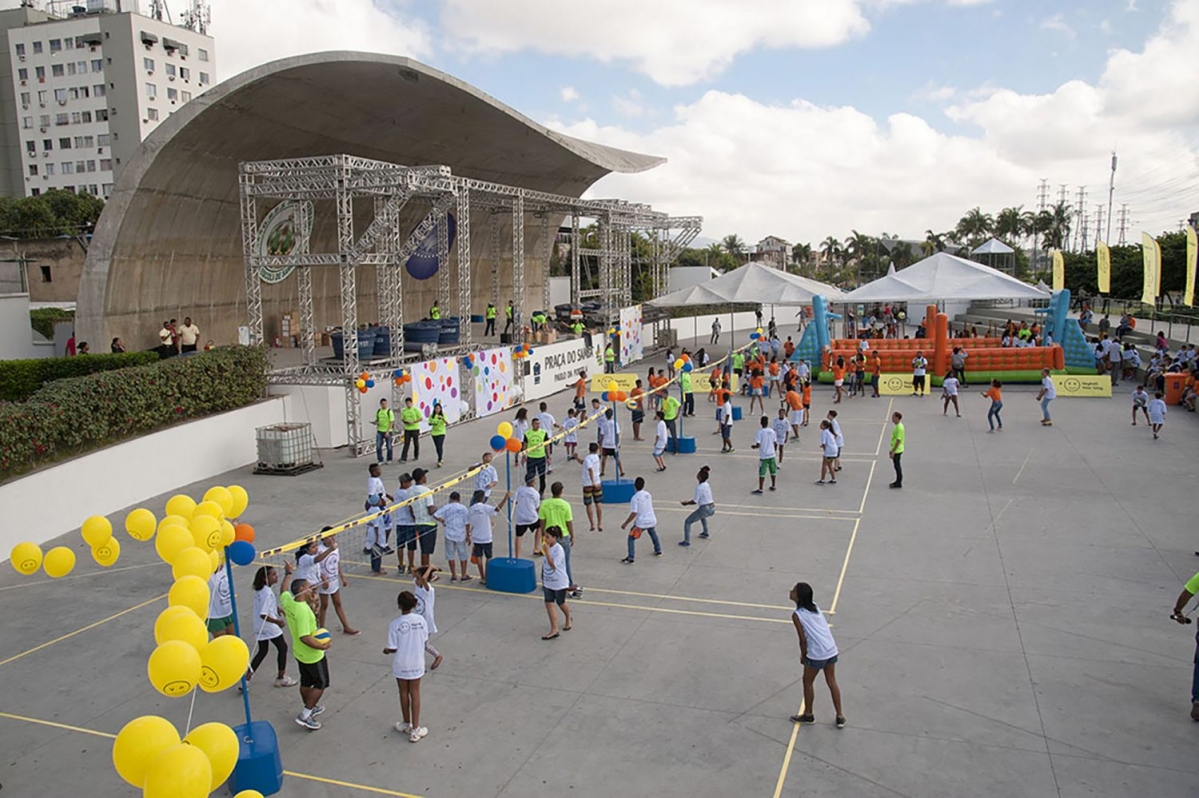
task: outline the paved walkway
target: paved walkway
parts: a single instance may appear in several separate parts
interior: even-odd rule
[[[757,497],[752,421],[735,427],[736,454],[720,456],[711,406],[698,396],[697,455],[672,457],[665,474],[653,474],[648,443],[627,443],[623,456],[630,474],[646,475],[657,506],[665,554],[655,559],[643,537],[635,566],[622,565],[624,507],[607,507],[603,532],[589,532],[582,513],[577,465],[557,466],[577,515],[574,569],[586,588],[572,632],[542,643],[547,618],[538,596],[505,595],[442,581],[438,588],[436,643],[447,661],[423,681],[423,719],[431,735],[415,746],[392,730],[399,703],[382,647],[403,579],[370,577],[354,562],[344,600],[362,638],[337,637],[330,658],[333,681],[322,731],[310,734],[295,726],[296,693],[254,684],[254,711],[276,725],[283,748],[287,796],[806,796],[1178,796],[1199,794],[1199,726],[1188,719],[1193,633],[1167,619],[1181,584],[1199,565],[1185,479],[1193,473],[1194,416],[1172,410],[1161,442],[1129,423],[1127,399],[1056,401],[1054,428],[1042,428],[1028,388],[1006,389],[1005,432],[986,435],[986,399],[963,392],[964,418],[943,417],[937,398],[855,399],[838,405],[846,436],[844,471],[838,486],[814,486],[819,468],[815,427],[787,449],[777,492]],[[159,712],[183,727],[189,702],[159,697],[144,677],[154,620],[172,579],[149,545],[125,540],[121,561],[109,572],[94,565],[76,533],[65,540],[81,555],[74,575],[57,583],[0,571],[5,644],[0,648],[0,780],[8,795],[130,796],[111,766],[109,735],[134,716]],[[242,483],[253,497],[248,515],[265,547],[292,540],[360,510],[368,462],[326,451],[326,468],[297,478],[255,477],[245,469],[185,490],[196,496],[210,484]],[[811,582],[841,647],[840,677],[849,726],[836,731],[826,690],[817,685],[814,726],[795,727],[786,719],[800,707],[798,651],[786,594],[798,579]],[[677,547],[697,466],[710,464],[717,506],[712,539]],[[499,419],[495,417],[450,430],[445,474],[458,472],[479,456]],[[892,408],[906,414],[905,489],[890,491],[886,417]],[[192,723],[239,720],[237,694],[198,695]],[[252,573],[244,568],[235,575],[246,622]],[[817,418],[830,408],[831,392],[816,388]],[[569,404],[563,394],[550,403],[557,414]],[[384,478],[393,485],[401,468],[389,465]],[[146,503],[161,512],[166,495]]]

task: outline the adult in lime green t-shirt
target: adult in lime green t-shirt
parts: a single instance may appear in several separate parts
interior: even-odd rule
[[[551,487],[552,498],[542,501],[538,513],[541,532],[544,540],[544,531],[551,527],[558,527],[562,533],[561,544],[565,554],[565,566],[573,597],[577,598],[581,590],[573,578],[570,562],[571,545],[573,540],[573,513],[570,504],[562,498],[564,487],[562,482],[554,482]]]
[[[903,474],[901,460],[905,447],[906,430],[902,422],[902,414],[895,411],[892,415],[893,428],[889,452],[895,471],[895,481],[888,486],[892,488],[902,488]]]
[[[380,406],[376,413],[374,423],[376,427],[376,462],[383,462],[383,449],[385,443],[387,452],[387,462],[391,462],[393,458],[393,439],[392,428],[395,423],[394,411],[389,408],[386,398],[380,400]]]
[[[612,344],[608,343],[606,347],[604,356],[605,364],[605,373],[615,373],[615,352]]]
[[[304,707],[295,722],[300,725],[311,730],[317,730],[322,726],[315,718],[325,710],[319,704],[319,700],[330,682],[327,658],[325,652],[330,646],[330,641],[317,640],[314,636],[318,628],[315,612],[317,586],[302,579],[292,580],[293,567],[290,562],[285,562],[285,576],[281,585],[282,592],[279,599],[279,606],[285,617],[292,636],[293,649],[298,665],[300,677],[300,691]]]
[[[1199,591],[1199,573],[1195,573],[1187,582],[1176,600],[1171,617],[1175,621],[1181,624],[1190,624],[1192,620],[1183,614],[1186,606]],[[1192,684],[1192,702],[1191,717],[1193,721],[1199,721],[1199,633],[1196,637],[1197,647]]]
[[[694,397],[691,372],[683,371],[680,375],[679,381],[683,395],[683,412],[685,416],[695,417]]]
[[[401,419],[404,429],[404,438],[400,461],[405,463],[408,459],[409,444],[413,446],[413,460],[419,459],[419,449],[420,423],[423,417],[419,409],[413,406],[413,399],[408,396],[405,400],[405,407],[401,414]]]
[[[549,436],[548,432],[541,428],[540,418],[534,417],[531,422],[531,428],[524,433],[524,447],[526,458],[526,482],[532,480],[534,476],[539,477],[539,491],[544,494],[546,486],[547,462],[546,441]]]
[[[485,312],[485,330],[484,335],[487,336],[495,335],[496,327],[497,310],[494,303],[488,303]]]
[[[441,316],[441,311],[439,305],[438,300],[434,300],[429,312],[429,318],[432,320],[440,320]]]
[[[678,434],[676,425],[676,421],[681,407],[679,400],[672,395],[668,394],[662,401],[661,409],[663,417],[672,440],[677,440]]]
[[[446,432],[447,422],[442,404],[439,402],[433,406],[433,410],[429,419],[430,431],[430,435],[434,443],[437,455],[437,467],[441,467],[443,459],[443,449]]]

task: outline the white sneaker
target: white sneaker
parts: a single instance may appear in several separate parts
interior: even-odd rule
[[[411,731],[411,723],[401,721],[395,724],[395,729],[399,732],[403,734],[409,734]]]
[[[417,742],[428,735],[428,729],[422,726],[410,729],[409,740],[414,743]]]
[[[319,730],[322,725],[312,717],[304,718],[302,714],[295,718],[295,722],[299,725],[311,731]]]
[[[297,681],[289,676],[286,675],[274,680],[274,687],[279,688],[293,687],[299,683]]]

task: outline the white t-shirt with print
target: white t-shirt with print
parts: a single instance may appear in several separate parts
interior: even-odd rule
[[[210,577],[208,581],[210,592],[210,601],[208,615],[209,619],[216,619],[225,618],[233,614],[230,590],[227,574],[224,567],[220,567]]]
[[[398,679],[411,680],[422,678],[425,672],[425,644],[428,639],[428,628],[424,618],[414,611],[396,618],[389,625],[387,648],[394,649],[392,668],[392,676]]]
[[[755,436],[755,441],[758,447],[760,460],[765,460],[775,457],[775,448],[777,441],[776,435],[773,429],[767,427],[759,429]]]
[[[515,524],[524,525],[538,523],[538,513],[542,499],[536,488],[525,485],[518,488],[514,495],[514,502],[515,510],[513,520]]]
[[[599,476],[600,472],[600,458],[598,454],[589,454],[583,458],[582,465],[581,478],[583,487],[599,487],[601,483]]]
[[[657,527],[657,521],[652,504],[652,495],[647,491],[643,489],[634,494],[630,503],[630,512],[636,514],[634,524],[643,529]]]
[[[466,527],[469,517],[469,510],[459,502],[450,502],[435,512],[432,517],[445,523],[445,537],[447,541],[462,542],[466,540]]]
[[[469,509],[469,520],[471,539],[474,543],[483,544],[493,542],[493,533],[492,520],[498,513],[496,508],[483,502],[472,505]]]
[[[959,389],[959,381],[954,377],[945,377],[943,384],[943,391],[946,396],[957,396]]]
[[[283,630],[279,625],[267,620],[262,616],[268,616],[274,618],[283,618],[278,608],[277,599],[273,591],[269,585],[265,585],[260,590],[255,591],[253,599],[253,624],[256,641],[270,640],[283,635]]]
[[[542,565],[542,576],[543,588],[551,590],[561,590],[570,588],[570,581],[567,575],[565,563],[565,552],[560,543],[555,543],[549,550],[549,555],[543,558]],[[555,566],[551,568],[551,559]]]

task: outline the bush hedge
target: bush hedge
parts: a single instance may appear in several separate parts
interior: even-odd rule
[[[0,403],[0,481],[46,464],[77,455],[177,423],[239,408],[264,397],[266,385],[267,354],[261,347],[235,347],[113,371],[107,371],[49,383],[23,403]],[[175,457],[179,453],[164,453],[164,457]]]
[[[63,358],[47,358],[0,361],[0,401],[20,402],[26,400],[46,384],[61,379],[79,377],[100,372],[145,365],[157,362],[159,358],[157,352],[136,352],[115,354],[100,354]]]
[[[73,321],[75,317],[75,311],[54,307],[43,307],[30,310],[31,325],[33,329],[49,340],[54,340],[54,324],[59,321]]]

